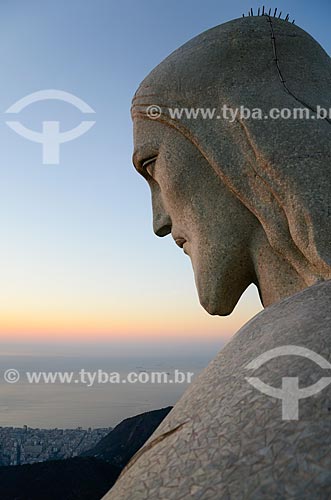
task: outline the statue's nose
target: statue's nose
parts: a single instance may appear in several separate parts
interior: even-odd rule
[[[162,201],[160,196],[152,196],[153,216],[153,230],[156,235],[160,237],[165,236],[171,233],[172,226],[172,222],[170,217],[164,208]]]
[[[154,232],[157,236],[162,237],[167,235],[171,233],[171,220],[169,216],[165,216],[167,217],[157,218],[153,218],[153,228]]]

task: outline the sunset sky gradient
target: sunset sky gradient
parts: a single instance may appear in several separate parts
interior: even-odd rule
[[[241,325],[262,309],[255,286],[251,285],[230,317],[211,317],[199,305],[190,262],[170,238],[158,238],[153,234],[149,189],[131,165],[132,143],[130,108],[131,98],[140,82],[152,68],[177,47],[204,30],[242,15],[251,7],[262,6],[257,2],[206,0],[158,1],[60,0],[53,2],[15,0],[1,3],[1,40],[2,90],[0,100],[2,119],[0,127],[2,179],[0,186],[0,223],[1,231],[0,262],[1,281],[0,294],[0,338],[3,342],[70,341],[88,342],[156,340],[189,341],[227,340]],[[95,110],[96,125],[81,138],[60,146],[60,165],[42,165],[41,145],[22,138],[6,126],[5,110],[20,98],[41,89],[60,89],[77,95]],[[328,1],[311,2],[295,0],[277,2],[276,6],[314,36],[329,53],[331,8]],[[27,108],[18,117],[27,127],[38,130],[43,120],[60,120],[63,131],[75,126],[83,119],[79,111],[64,103],[44,101]]]

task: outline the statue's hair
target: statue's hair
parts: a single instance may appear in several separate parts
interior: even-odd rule
[[[207,31],[188,42],[173,53],[151,72],[141,85],[133,99],[132,116],[147,120],[146,109],[152,104],[160,106],[162,112],[158,120],[176,129],[195,145],[228,187],[259,220],[272,247],[290,263],[309,285],[331,277],[331,119],[246,120],[237,116],[233,123],[223,119],[217,120],[189,119],[184,113],[181,119],[171,118],[169,108],[221,108],[224,104],[234,109],[244,106],[249,109],[260,108],[264,117],[271,108],[303,108],[315,113],[318,105],[329,110],[331,106],[331,59],[316,41],[300,28],[286,21],[265,16],[252,17],[231,21]]]

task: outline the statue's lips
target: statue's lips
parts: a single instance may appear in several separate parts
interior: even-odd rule
[[[187,251],[187,247],[186,250],[184,245],[188,242],[187,241],[185,238],[181,237],[174,236],[173,238],[175,242],[179,247],[183,249],[184,253],[187,255],[189,255]]]
[[[174,237],[174,240],[177,245],[181,248],[183,248],[184,245],[186,241],[184,238],[180,237]]]

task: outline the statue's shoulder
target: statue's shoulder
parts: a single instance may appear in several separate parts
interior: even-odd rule
[[[244,325],[208,366],[201,372],[137,455],[132,459],[116,484],[103,500],[130,500],[133,492],[136,500],[167,498],[169,500],[200,498],[211,500],[218,498],[288,498],[291,492],[296,492],[295,498],[331,498],[330,450],[331,446],[330,417],[331,384],[317,388],[311,383],[320,380],[322,365],[316,367],[313,359],[331,361],[330,321],[331,317],[331,281],[325,281],[312,286],[265,309]],[[300,389],[308,387],[313,397],[301,396],[298,386],[289,399],[283,381],[298,381]],[[257,378],[277,392],[275,397],[250,383]],[[257,368],[251,364],[266,353],[268,358]],[[290,412],[279,397],[290,403]]]
[[[279,339],[295,341],[302,341],[304,332],[308,335],[317,327],[325,329],[329,327],[331,316],[331,280],[326,280],[311,286],[266,308],[251,319],[236,333],[231,342],[242,341],[243,335],[247,341],[260,339],[261,342],[269,343],[268,337],[277,335]]]

